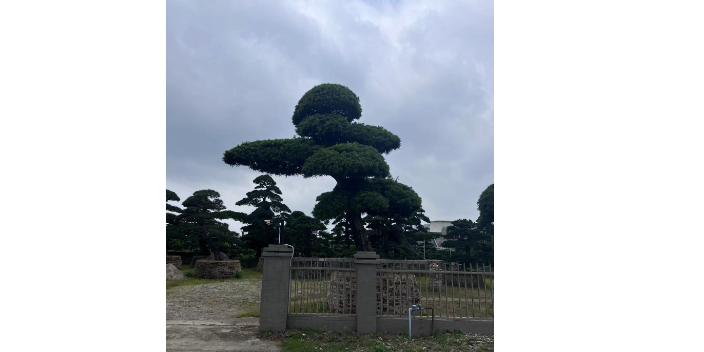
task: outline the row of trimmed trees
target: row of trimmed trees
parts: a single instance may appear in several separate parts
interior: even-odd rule
[[[344,216],[327,222],[307,215],[301,211],[291,211],[283,200],[282,193],[271,176],[262,175],[252,180],[256,187],[235,204],[239,206],[250,206],[255,208],[248,214],[226,209],[218,192],[211,190],[201,190],[184,200],[180,207],[171,203],[181,201],[174,191],[167,190],[167,212],[166,219],[167,251],[184,251],[210,255],[219,260],[222,253],[240,260],[245,267],[253,265],[266,245],[278,243],[278,236],[283,233],[284,243],[293,245],[298,256],[315,257],[351,257],[357,250],[353,237],[353,229]],[[425,244],[425,258],[449,260],[463,262],[493,263],[493,184],[482,193],[478,203],[480,216],[477,222],[464,219],[457,220],[447,230],[447,240],[442,245],[454,251],[438,251],[429,241],[438,237],[440,233],[430,233],[423,225],[431,221],[422,209],[406,218],[398,216],[389,217],[367,214],[361,219],[371,246],[385,258],[404,259],[419,259],[423,257],[423,248]],[[230,230],[224,219],[230,219],[244,223],[241,234]]]
[[[295,246],[297,255],[327,257],[351,257],[357,250],[353,236],[353,228],[343,216],[330,222],[311,217],[300,211],[291,211],[283,201],[282,193],[271,176],[262,175],[254,179],[255,188],[235,205],[255,207],[249,214],[228,210],[224,206],[219,193],[213,190],[201,190],[184,200],[180,207],[170,203],[181,201],[174,192],[167,190],[167,212],[166,217],[167,251],[190,251],[213,256],[218,259],[219,253],[225,252],[244,261],[250,261],[260,256],[263,248],[270,244],[278,244],[278,237],[282,232],[286,243]],[[378,216],[367,215],[362,220],[363,227],[368,227],[371,239],[371,246],[382,249],[385,255],[397,247],[404,248],[417,255],[409,241],[415,239],[415,232],[425,231],[421,223],[422,214],[406,219],[383,218]],[[242,234],[230,230],[225,218],[243,223]],[[327,230],[328,223],[333,226],[332,232]],[[397,220],[401,222],[397,228]]]

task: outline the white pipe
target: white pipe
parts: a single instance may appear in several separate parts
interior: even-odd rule
[[[412,335],[411,332],[411,312],[412,308],[409,308],[408,310],[409,326],[409,340],[410,340]]]

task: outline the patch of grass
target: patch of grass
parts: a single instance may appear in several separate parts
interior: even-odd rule
[[[186,278],[190,278],[193,277],[193,272],[194,270],[190,265],[186,264],[181,266],[180,272],[183,273]]]
[[[221,282],[227,280],[205,279],[197,279],[193,277],[194,269],[189,265],[182,265],[180,272],[183,273],[186,278],[185,280],[166,280],[166,287],[167,289],[175,287],[197,285],[214,283]],[[244,269],[236,274],[236,279],[261,280],[262,278],[262,273],[257,271],[254,269]]]
[[[242,278],[248,280],[262,280],[262,272],[260,272],[255,269],[243,269],[241,270],[242,276]]]
[[[259,317],[260,315],[260,311],[258,310],[256,311],[251,311],[239,314],[236,316],[237,318],[246,317]]]
[[[166,289],[183,286],[190,286],[195,285],[215,283],[225,281],[225,280],[200,279],[191,278],[187,278],[184,280],[166,280]]]
[[[328,352],[350,352],[355,351],[386,352],[391,351],[398,352],[421,351],[456,351],[493,352],[493,336],[486,336],[467,334],[455,332],[447,332],[430,336],[416,336],[410,342],[406,334],[368,334],[325,332],[308,329],[304,330],[292,330],[282,333],[275,334],[267,333],[260,334],[260,338],[280,340],[283,352],[323,351]]]

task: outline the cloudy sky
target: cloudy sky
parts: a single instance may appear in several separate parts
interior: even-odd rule
[[[166,1],[166,187],[184,199],[199,189],[215,189],[229,209],[247,212],[252,208],[239,207],[234,204],[253,188],[252,180],[259,174],[245,167],[232,168],[222,161],[223,152],[245,141],[293,137],[295,133],[291,118],[296,103],[307,90],[320,83],[338,83],[350,87],[359,97],[364,112],[359,122],[383,127],[401,137],[402,147],[386,156],[392,175],[413,188],[423,198],[423,206],[431,220],[477,219],[476,202],[481,192],[494,181],[493,36],[493,1],[261,1],[171,1]],[[274,177],[283,192],[284,202],[293,210],[300,210],[310,215],[317,195],[332,189],[336,182],[330,177],[305,179],[301,177]],[[233,222],[232,230],[241,226]]]

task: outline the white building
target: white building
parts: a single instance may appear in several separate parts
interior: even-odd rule
[[[452,221],[436,220],[438,221],[432,221],[428,224],[422,225],[430,232],[439,233],[443,236],[433,240],[434,246],[438,249],[444,249],[441,244],[446,240],[445,237],[447,233],[447,227],[452,226]]]

